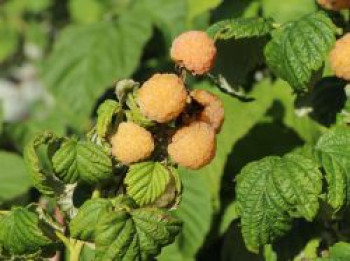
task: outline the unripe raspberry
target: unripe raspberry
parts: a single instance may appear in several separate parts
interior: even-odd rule
[[[217,134],[220,130],[224,121],[224,107],[223,103],[218,97],[211,93],[205,90],[195,89],[197,90],[192,91],[191,93],[191,97],[198,103],[204,107],[203,111],[201,112],[198,119],[207,123],[211,126],[213,127]]]
[[[139,90],[137,100],[140,107],[141,112],[148,118],[157,122],[162,123],[168,122],[176,118],[184,109],[186,104],[187,94],[183,81],[175,74],[154,74],[150,79],[145,82]]]
[[[330,59],[331,67],[336,76],[347,80],[350,81],[350,58],[349,60],[350,54],[350,32],[343,36],[343,37],[336,41],[335,47],[333,49],[330,53]]]
[[[343,9],[347,9],[350,8],[350,0],[317,0],[317,3],[324,8],[329,10],[338,11]]]
[[[182,67],[184,67],[191,72],[196,75],[202,75],[210,71],[214,64],[215,59],[217,50],[216,49],[214,41],[203,31],[188,31],[178,36],[173,42],[171,49],[171,57],[176,63]]]
[[[212,127],[206,123],[198,121],[192,123],[189,125],[181,128],[176,132],[172,138],[171,142],[168,147],[168,153],[173,160],[181,166],[186,167],[192,169],[198,169],[210,163],[214,157],[216,152],[216,144],[215,133]]]
[[[117,133],[113,135],[111,139],[112,149],[112,155],[116,157],[119,161],[125,164],[129,164],[143,160],[149,157],[152,153],[154,149],[154,141],[150,132],[136,124],[131,122],[122,122],[118,127]]]

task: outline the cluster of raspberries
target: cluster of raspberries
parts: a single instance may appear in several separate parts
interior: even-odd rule
[[[191,91],[187,90],[184,82],[177,74],[155,74],[149,79],[137,90],[136,99],[139,110],[143,116],[150,120],[160,127],[175,125],[166,137],[166,152],[172,162],[184,167],[192,169],[198,169],[208,164],[214,158],[216,150],[216,135],[220,130],[224,120],[224,107],[222,101],[216,96],[208,91],[199,89]],[[216,54],[216,48],[214,42],[205,32],[197,31],[191,31],[182,34],[175,39],[171,48],[171,58],[178,66],[185,69],[195,75],[202,75],[208,73],[213,66]],[[120,123],[116,132],[111,136],[112,154],[121,162],[126,165],[150,158],[157,150],[157,141],[151,131],[131,121]]]

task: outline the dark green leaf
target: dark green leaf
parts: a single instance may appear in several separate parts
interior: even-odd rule
[[[111,159],[105,150],[100,146],[88,141],[77,141],[72,139],[65,142],[57,152],[53,155],[52,161],[54,169],[58,177],[67,183],[74,183],[81,180],[91,184],[107,180],[111,178],[113,174],[112,169],[112,163]]]
[[[20,255],[25,254],[30,254],[34,253],[38,251],[43,247],[48,246],[53,243],[53,242],[41,227],[39,218],[36,213],[24,208],[15,208],[8,214],[7,214],[0,219],[0,242],[4,249],[6,251],[10,254]]]
[[[95,227],[101,216],[104,213],[112,209],[112,204],[109,200],[105,199],[94,199],[86,201],[80,208],[76,216],[72,219],[69,226],[70,228],[70,232],[72,237],[80,239],[86,241],[93,241],[95,237],[94,232],[95,234]]]
[[[303,17],[303,18],[285,25],[275,31],[271,41],[266,45],[265,52],[266,61],[268,65],[275,74],[285,80],[296,90],[302,90],[307,88],[315,72],[320,69],[328,53],[335,42],[335,37],[336,27],[324,12],[318,12]]]
[[[267,157],[259,161],[253,162],[246,166],[237,177],[237,183],[236,192],[238,205],[241,215],[242,231],[244,240],[249,250],[257,252],[260,246],[271,242],[276,238],[284,234],[290,227],[291,217],[303,217],[308,220],[312,220],[316,214],[319,208],[318,197],[321,193],[322,187],[322,176],[314,162],[297,154],[290,154],[282,158],[274,156]]]
[[[149,208],[130,210],[120,208],[113,212],[105,213],[99,220],[96,230],[96,240],[97,260],[147,260],[151,257],[155,256],[160,252],[161,247],[171,243],[179,232],[181,228],[181,223],[164,210]]]
[[[315,147],[316,157],[326,172],[326,178],[328,185],[327,201],[333,208],[338,209],[345,203],[349,204],[350,200],[350,189],[347,187],[350,181],[350,130],[346,127],[338,127],[326,133],[320,138]]]
[[[54,175],[53,171],[44,164],[44,160],[40,154],[39,148],[44,145],[53,145],[59,143],[60,139],[56,137],[53,133],[49,132],[44,132],[44,133],[36,135],[26,146],[24,150],[24,156],[25,162],[33,184],[39,191],[45,195],[52,196],[59,194],[64,190],[64,184],[56,177]]]
[[[207,29],[207,33],[216,40],[225,40],[233,38],[236,39],[244,38],[259,37],[264,36],[270,33],[273,29],[273,19],[257,18],[237,18],[235,19],[225,20],[216,23],[212,25]]]

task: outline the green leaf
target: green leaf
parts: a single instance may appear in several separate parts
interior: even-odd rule
[[[345,203],[349,204],[350,200],[350,190],[347,188],[350,183],[350,146],[350,130],[346,127],[338,127],[325,133],[319,140],[315,146],[316,157],[326,172],[326,180],[328,184],[327,202],[334,208],[337,210]]]
[[[289,0],[287,4],[285,2],[278,0],[261,0],[262,5],[261,5],[264,17],[271,17],[277,21],[277,22],[282,23],[301,18],[303,16],[311,13],[317,11],[317,6],[316,1],[294,0]]]
[[[52,161],[55,172],[60,179],[67,183],[74,183],[80,180],[92,184],[108,180],[113,176],[111,159],[105,150],[100,146],[88,141],[79,141],[72,139],[65,142],[57,152],[53,155]]]
[[[271,70],[279,77],[286,81],[296,90],[301,90],[306,89],[311,80],[314,73],[321,68],[325,58],[335,42],[335,36],[336,28],[329,17],[324,13],[320,11],[303,17],[302,19],[289,23],[276,30],[273,35],[272,40],[265,46],[265,53],[266,61]]]
[[[222,1],[223,0],[187,0],[188,6],[188,13],[187,18],[188,22],[191,22],[194,18],[203,13],[211,10],[218,6]]]
[[[330,261],[342,261],[349,260],[350,258],[350,243],[340,242],[338,243],[337,243],[333,246],[330,249]]]
[[[213,38],[217,40],[225,40],[233,38],[236,39],[246,38],[259,37],[267,35],[273,30],[273,19],[257,18],[237,18],[235,19],[231,19],[218,22],[212,25],[207,29],[207,33]]]
[[[94,232],[95,234],[95,228],[97,223],[102,215],[109,210],[111,210],[113,206],[111,202],[107,199],[93,199],[87,201],[80,207],[78,212],[76,216],[72,219],[69,225],[70,231],[72,237],[86,241],[94,241],[95,237]]]
[[[140,0],[136,2],[137,9],[141,11],[142,13],[147,15],[156,26],[160,29],[164,36],[166,41],[166,45],[170,47],[173,38],[186,29],[185,24],[187,12],[187,5],[186,0],[180,0],[176,1],[170,0]]]
[[[9,58],[17,50],[19,43],[19,37],[18,33],[14,27],[7,21],[5,21],[2,19],[0,19],[0,62],[2,62]]]
[[[130,93],[130,94],[127,95],[127,98],[126,103],[129,109],[129,110],[126,111],[126,116],[129,122],[130,121],[131,121],[145,128],[151,127],[154,126],[155,123],[146,117],[142,114],[140,109],[136,101],[135,95]]]
[[[105,213],[100,219],[97,225],[96,232],[96,244],[97,256],[96,260],[147,260],[151,257],[156,256],[160,251],[162,247],[174,241],[175,237],[179,232],[181,228],[181,222],[176,219],[164,210],[148,208],[140,209],[130,209],[127,207],[120,208],[113,212]]]
[[[1,101],[0,102],[0,137],[3,133],[3,128],[4,120],[4,116],[3,105]]]
[[[158,199],[165,191],[171,179],[171,174],[169,170],[164,166],[160,163],[156,162],[144,162],[131,165],[124,181],[126,185],[127,194],[130,196],[141,206],[147,205],[152,203]]]
[[[17,155],[13,153],[5,152],[0,152],[0,164],[1,168],[0,181],[0,204],[26,193],[31,186],[31,183],[28,175],[26,171],[25,164],[22,158]]]
[[[225,213],[223,215],[222,220],[220,226],[220,234],[224,234],[229,227],[231,223],[239,218],[240,216],[238,205],[236,201],[234,201],[225,209]]]
[[[106,138],[111,131],[112,127],[113,116],[119,115],[122,111],[121,107],[119,103],[113,100],[106,100],[105,102],[100,105],[97,112],[98,116],[96,126],[96,131],[98,135],[102,138]]]
[[[92,0],[70,0],[69,3],[69,12],[71,17],[74,22],[82,24],[88,24],[92,23],[97,22],[101,19],[104,11],[104,7],[103,3],[100,2],[102,1]]]
[[[46,63],[43,72],[44,79],[47,85],[51,90],[56,98],[59,111],[73,127],[80,129],[84,128],[91,113],[94,105],[98,97],[102,95],[109,85],[119,78],[125,78],[132,74],[138,65],[142,52],[144,46],[150,37],[152,32],[150,23],[146,16],[141,13],[134,11],[129,11],[120,16],[117,22],[106,21],[83,26],[68,26],[61,34],[55,45],[54,49]],[[138,16],[144,19],[133,19]]]
[[[288,83],[279,79],[272,84],[273,94],[275,101],[276,108],[283,106],[281,115],[275,117],[280,117],[284,124],[295,131],[300,137],[311,145],[315,145],[322,132],[322,126],[316,122],[311,119],[307,114],[301,114],[296,110],[295,105],[295,96],[293,96]]]
[[[53,133],[49,132],[45,132],[34,136],[31,140],[26,146],[24,150],[24,159],[33,184],[42,194],[49,196],[53,196],[61,193],[64,189],[64,185],[54,174],[52,170],[45,165],[45,159],[40,153],[40,148],[45,145],[49,145],[53,146],[61,141],[60,139],[56,137]],[[48,151],[45,151],[46,156]]]
[[[15,208],[8,214],[7,214],[0,219],[0,243],[6,251],[10,254],[19,255],[26,254],[30,254],[34,253],[38,251],[43,247],[48,246],[53,243],[49,236],[44,229],[43,230],[38,216],[36,213],[25,208]]]
[[[241,172],[237,177],[236,195],[239,208],[241,215],[242,231],[244,239],[248,249],[256,253],[260,246],[271,242],[276,238],[284,234],[290,227],[291,217],[303,217],[308,220],[311,221],[317,213],[319,207],[318,198],[322,191],[322,176],[314,162],[297,154],[289,154],[282,158],[274,156],[267,157],[259,161],[253,162],[244,167]]]
[[[174,211],[174,215],[183,221],[183,227],[181,232],[174,243],[164,248],[161,254],[157,259],[161,261],[184,261],[195,260],[195,257],[198,251],[203,244],[208,233],[211,225],[213,210],[210,191],[211,184],[208,176],[203,173],[193,173],[190,171],[184,169],[180,169],[180,175],[183,185],[183,191],[181,203],[178,209]]]
[[[26,10],[30,11],[28,12],[39,13],[44,11],[52,5],[53,1],[54,0],[26,0]]]

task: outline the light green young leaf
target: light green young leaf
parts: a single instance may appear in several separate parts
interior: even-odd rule
[[[157,255],[163,246],[167,245],[174,241],[175,237],[179,232],[181,228],[181,222],[173,217],[164,210],[152,208],[136,209],[132,209],[128,206],[123,207],[119,206],[116,211],[104,213],[97,224],[95,235],[96,251],[97,251],[96,260],[146,260]]]
[[[218,22],[212,25],[207,29],[207,33],[215,40],[225,40],[233,38],[236,39],[256,37],[267,36],[273,29],[273,19],[257,18],[237,18],[235,19],[231,19]]]
[[[164,166],[160,163],[156,162],[144,162],[131,165],[124,181],[126,185],[127,194],[133,198],[135,202],[142,206],[150,204],[156,201],[165,191],[171,179],[171,174],[169,170]]]
[[[57,101],[59,113],[63,113],[62,117],[67,117],[67,121],[74,127],[78,129],[84,128],[91,113],[96,100],[113,82],[119,78],[125,78],[132,74],[137,67],[142,53],[143,48],[151,35],[152,29],[149,20],[139,11],[129,11],[120,16],[117,22],[106,21],[83,26],[69,26],[63,31],[55,45],[54,49],[46,63],[43,72],[44,80],[53,93]],[[143,17],[143,19],[135,19],[135,17]]]
[[[325,133],[319,140],[315,146],[316,157],[326,172],[326,178],[328,185],[327,201],[336,210],[342,207],[344,203],[349,204],[350,200],[350,192],[347,187],[350,183],[350,130],[346,127],[338,127]]]
[[[79,141],[72,139],[62,144],[59,150],[57,150],[52,159],[53,167],[57,176],[66,183],[74,183],[80,180],[92,184],[104,181],[109,179],[113,176],[112,167],[112,163],[111,159],[105,150],[100,146],[88,141]]]
[[[271,242],[276,238],[282,235],[290,229],[291,217],[303,217],[310,221],[314,218],[319,208],[318,197],[322,191],[322,176],[314,162],[297,154],[289,154],[282,158],[275,156],[267,157],[259,161],[253,162],[245,166],[237,178],[236,194],[239,208],[241,214],[242,232],[247,248],[253,252],[257,252],[260,246]]]
[[[69,225],[70,231],[72,237],[86,241],[94,241],[95,237],[94,232],[95,234],[95,228],[97,223],[102,215],[106,212],[112,209],[113,205],[108,199],[94,199],[86,201],[80,208],[76,216],[72,219]]]
[[[147,128],[153,126],[154,126],[155,123],[146,117],[142,114],[140,109],[136,101],[135,95],[130,93],[127,97],[126,103],[130,110],[125,111],[128,121],[131,121],[145,128]]]
[[[102,104],[100,105],[97,112],[98,116],[96,126],[96,131],[98,135],[102,138],[106,138],[109,133],[110,134],[112,121],[114,116],[119,115],[122,110],[122,109],[119,103],[113,100],[107,100]]]
[[[335,42],[336,27],[328,16],[324,13],[320,11],[303,17],[302,19],[289,23],[276,30],[273,35],[272,40],[265,46],[265,53],[266,61],[271,70],[279,77],[286,81],[296,90],[303,90],[307,88],[315,72],[320,69],[328,53]]]
[[[47,230],[42,229],[38,215],[34,212],[25,208],[15,208],[8,214],[7,214],[0,219],[0,244],[3,246],[4,250],[13,255],[31,254],[41,250],[42,247],[48,246],[53,243],[52,238],[51,240],[50,235],[46,234]]]
[[[45,132],[35,136],[31,140],[26,146],[24,150],[24,157],[25,163],[33,184],[42,194],[49,196],[53,196],[61,193],[64,189],[64,185],[54,174],[52,170],[45,165],[45,161],[40,153],[39,149],[43,146],[52,146],[57,145],[62,141],[53,134],[54,133],[49,132]],[[47,156],[47,149],[45,153]]]
[[[5,152],[0,152],[0,164],[1,168],[0,181],[0,204],[19,196],[25,193],[31,186],[30,178],[27,173],[23,159],[19,156],[13,153]]]

